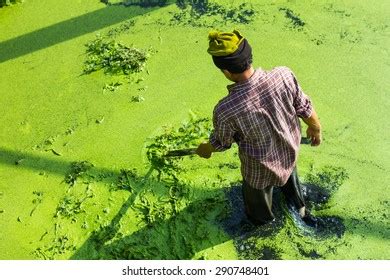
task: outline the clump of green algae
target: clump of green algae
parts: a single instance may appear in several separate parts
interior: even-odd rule
[[[242,3],[238,5],[232,5],[229,7],[220,3],[205,1],[189,1],[184,0],[175,2],[180,9],[181,10],[173,14],[171,21],[171,25],[186,25],[194,27],[214,27],[227,22],[238,24],[248,24],[253,22],[257,13],[253,6],[249,3]]]
[[[86,44],[86,52],[87,56],[84,68],[84,73],[87,74],[103,69],[107,74],[119,74],[121,73],[127,75],[133,73],[141,72],[145,67],[149,54],[148,52],[134,47],[129,47],[112,39],[106,39],[98,35],[95,39]]]
[[[81,161],[77,162],[73,162],[71,165],[70,170],[65,177],[64,181],[71,186],[74,186],[78,178],[82,177],[84,174],[94,166],[93,164],[87,161]]]
[[[163,133],[153,138],[150,144],[146,146],[147,152],[146,150],[147,157],[151,165],[158,173],[159,179],[163,174],[176,178],[178,174],[182,169],[180,165],[180,157],[166,157],[167,152],[173,150],[189,148],[194,148],[201,141],[208,138],[211,132],[211,126],[209,118],[196,118],[195,116],[191,116],[190,120],[182,124],[179,128],[175,129],[171,127],[166,127],[163,132]]]

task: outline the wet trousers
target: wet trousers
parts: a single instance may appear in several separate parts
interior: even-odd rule
[[[272,198],[274,186],[270,186],[263,189],[258,189],[254,188],[248,184],[244,180],[242,189],[246,215],[247,215],[251,222],[255,224],[263,224],[267,223],[271,221],[275,218],[272,209]],[[305,205],[302,189],[301,185],[300,185],[296,169],[295,167],[294,169],[285,185],[281,186],[281,190],[285,197],[288,204],[293,206],[299,209]]]

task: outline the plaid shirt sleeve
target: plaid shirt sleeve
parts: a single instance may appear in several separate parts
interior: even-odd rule
[[[302,118],[308,118],[311,116],[313,108],[312,105],[311,101],[307,95],[303,92],[294,74],[293,74],[290,69],[290,83],[289,83],[292,94],[294,99],[293,104],[294,107],[298,116]]]
[[[214,130],[211,135],[209,140],[211,145],[218,151],[224,151],[230,148],[233,142],[234,142],[234,138],[233,137],[235,132],[230,123],[225,120],[224,122],[220,116],[219,117],[218,111],[216,108],[214,111],[213,118],[213,122]]]

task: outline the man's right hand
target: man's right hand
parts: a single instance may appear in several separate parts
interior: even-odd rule
[[[211,155],[215,150],[215,148],[208,142],[204,142],[199,145],[196,151],[196,154],[203,158],[205,158],[207,159],[211,157]]]
[[[307,133],[307,137],[311,139],[311,145],[313,146],[317,146],[321,144],[322,140],[321,129],[321,125],[319,119],[315,110],[313,108],[311,116],[308,118],[303,118],[303,120],[308,126],[306,133]]]
[[[311,139],[311,145],[313,146],[317,146],[321,144],[322,140],[321,129],[316,127],[308,126],[306,133],[307,133],[307,137]]]

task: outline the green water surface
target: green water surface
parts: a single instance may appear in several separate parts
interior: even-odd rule
[[[302,146],[298,166],[301,179],[310,172],[320,171],[328,165],[346,169],[349,177],[332,196],[326,206],[313,212],[317,215],[339,216],[344,220],[345,232],[341,238],[334,236],[320,237],[309,234],[287,217],[283,227],[270,236],[251,237],[248,242],[258,249],[270,246],[281,259],[305,259],[313,257],[306,253],[315,250],[321,259],[390,259],[390,195],[388,190],[390,178],[390,126],[386,116],[390,105],[389,93],[390,55],[390,2],[385,0],[370,1],[250,1],[257,12],[255,21],[246,24],[200,19],[207,26],[169,25],[172,14],[179,11],[175,4],[155,8],[125,7],[121,5],[106,6],[98,1],[73,0],[66,4],[53,0],[26,0],[22,4],[0,8],[0,259],[94,259],[98,258],[219,259],[253,258],[241,253],[234,240],[218,222],[230,215],[224,191],[233,183],[240,180],[240,169],[218,168],[221,163],[232,162],[238,164],[236,148],[207,160],[196,158],[182,160],[187,171],[179,176],[187,182],[180,198],[174,206],[168,199],[172,191],[168,182],[158,182],[155,173],[148,174],[146,180],[134,182],[134,191],[113,190],[121,169],[135,169],[142,178],[150,168],[145,155],[145,142],[161,132],[164,125],[178,126],[189,118],[190,111],[201,117],[211,117],[213,107],[226,93],[227,79],[214,67],[207,51],[207,32],[213,28],[224,30],[238,29],[250,40],[254,55],[254,66],[268,69],[282,65],[290,67],[296,75],[304,91],[311,97],[322,123],[324,141],[320,147]],[[151,47],[155,50],[149,59],[145,71],[135,74],[131,84],[124,75],[106,75],[101,71],[84,76],[85,43],[130,19],[135,20],[135,25],[114,39],[145,50]],[[64,181],[72,162],[88,161],[94,165],[88,176],[71,187]],[[69,217],[56,214],[64,199],[73,202],[84,198],[81,208]],[[300,30],[294,27],[281,8],[289,8],[306,23]],[[103,91],[104,85],[116,81],[124,82],[116,92]],[[144,102],[130,102],[134,95],[142,95]],[[147,222],[149,211],[154,211],[152,216],[161,218]],[[234,1],[217,1],[229,6]]]

